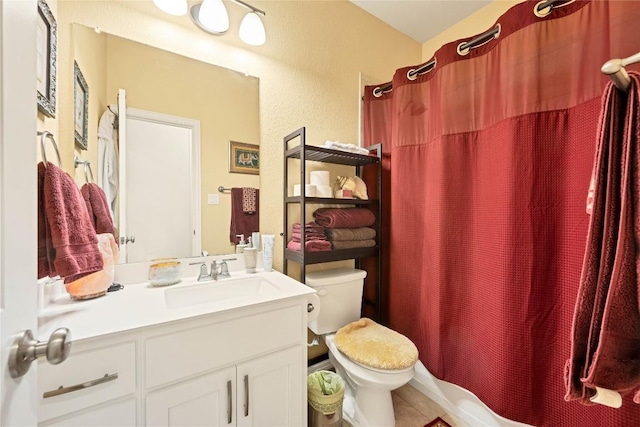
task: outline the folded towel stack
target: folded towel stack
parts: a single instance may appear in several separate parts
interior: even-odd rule
[[[320,251],[327,251],[331,250],[331,245],[326,236],[323,227],[313,222],[311,223],[305,224],[304,231],[305,247],[305,251],[309,252]],[[292,226],[292,238],[287,245],[287,248],[291,250],[300,251],[302,246],[302,225],[297,223]]]
[[[376,220],[375,216],[370,210],[363,208],[322,208],[315,211],[313,215],[317,223],[325,227],[324,231],[328,238],[333,250],[349,249],[375,246],[376,230],[370,227],[375,224]]]

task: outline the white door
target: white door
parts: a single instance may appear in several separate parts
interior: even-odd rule
[[[303,399],[304,393],[300,379],[300,374],[304,369],[302,365],[301,347],[297,346],[241,364],[237,366],[237,396],[238,426],[299,426],[306,425],[307,420],[302,420],[300,408],[307,403]]]
[[[196,426],[227,426],[236,424],[236,403],[234,399],[236,387],[235,381],[236,373],[235,367],[226,369],[202,376],[150,393],[146,399],[146,425],[162,427],[173,426],[177,427]]]
[[[184,257],[200,254],[201,247],[200,228],[200,176],[199,121],[131,108],[126,109],[126,155],[121,165],[126,177],[119,187],[125,191],[119,195],[125,206],[126,235],[131,241],[126,244],[127,262],[137,262],[166,257]]]
[[[37,185],[36,176],[36,28],[37,8],[36,1],[1,1],[0,6],[0,114],[0,336],[1,340],[0,415],[0,426],[37,425],[37,363],[33,363],[27,374],[17,379],[11,378],[8,369],[8,353],[14,337],[29,328],[37,335],[37,292],[36,281],[37,237],[36,200],[34,193]]]

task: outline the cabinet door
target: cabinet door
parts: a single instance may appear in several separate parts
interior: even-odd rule
[[[201,426],[227,426],[236,424],[236,403],[233,398],[236,392],[235,387],[236,369],[232,367],[202,376],[192,380],[184,381],[161,390],[149,393],[146,398],[146,426],[174,426],[178,427]]]
[[[237,376],[238,426],[274,427],[297,426],[307,425],[303,416],[306,403],[302,375],[305,370],[302,365],[303,357],[303,349],[298,346],[264,356],[237,366]]]
[[[117,427],[136,426],[136,403],[134,398],[121,402],[115,403],[108,406],[92,410],[76,415],[72,415],[63,419],[50,423],[41,423],[40,426],[86,427],[91,426]]]

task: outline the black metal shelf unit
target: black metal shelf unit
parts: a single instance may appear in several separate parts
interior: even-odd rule
[[[361,267],[361,259],[366,258],[375,258],[376,274],[369,274],[365,283],[365,288],[375,286],[375,298],[364,298],[364,303],[371,306],[376,314],[377,320],[381,319],[381,256],[380,233],[382,209],[380,201],[382,197],[382,172],[381,167],[382,149],[380,143],[368,148],[371,154],[365,155],[310,145],[306,145],[305,138],[305,128],[303,127],[284,137],[284,175],[283,208],[284,252],[283,256],[284,264],[284,273],[288,275],[288,267],[289,261],[299,264],[300,270],[300,279],[304,284],[306,277],[306,265],[351,259],[355,260],[356,268]],[[299,204],[301,223],[305,222],[308,204],[330,205],[346,205],[370,208],[376,214],[376,246],[372,247],[316,252],[308,252],[304,250],[298,252],[286,248],[291,228],[289,218],[289,206],[293,204]],[[374,168],[376,177],[375,190],[376,198],[368,200],[332,198],[309,197],[305,195],[305,181],[308,161],[322,162],[342,165],[355,166],[357,176],[361,176],[366,168]],[[298,183],[300,184],[300,196],[288,196],[290,159],[299,160],[300,172]],[[290,148],[290,142],[299,140],[298,144]]]

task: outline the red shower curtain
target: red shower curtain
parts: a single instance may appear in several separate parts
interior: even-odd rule
[[[436,67],[412,81],[407,78],[408,66],[395,72],[392,90],[376,98],[373,86],[365,89],[365,145],[381,143],[390,160],[384,164],[390,177],[390,204],[386,205],[390,244],[388,284],[389,325],[413,340],[419,348],[421,361],[434,376],[459,385],[472,392],[500,416],[538,426],[640,426],[640,407],[626,397],[621,410],[564,401],[564,365],[570,353],[571,323],[578,289],[589,217],[584,211],[594,155],[600,98],[607,80],[600,72],[601,65],[609,59],[629,56],[640,51],[640,3],[630,1],[579,1],[557,8],[544,18],[533,14],[536,0],[514,6],[499,19],[500,36],[462,56],[455,51],[462,39],[445,45],[435,53]]]

